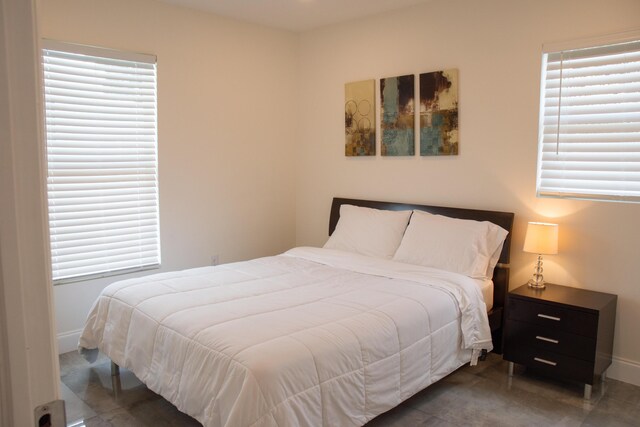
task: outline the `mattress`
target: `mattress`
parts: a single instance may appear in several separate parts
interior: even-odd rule
[[[147,386],[207,426],[359,426],[386,411],[476,357],[481,349],[492,349],[486,309],[479,285],[467,276],[332,250],[313,248],[297,248],[281,255],[237,263],[158,274],[118,282],[106,287],[92,308],[80,340],[81,349],[100,349],[116,363],[132,371]]]

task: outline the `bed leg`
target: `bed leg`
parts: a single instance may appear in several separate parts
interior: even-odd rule
[[[514,370],[514,362],[509,362],[508,365],[508,376],[511,377],[513,376]]]
[[[114,376],[118,376],[120,373],[119,366],[115,363],[112,360],[111,362],[111,375]]]
[[[120,369],[118,365],[112,361],[111,362],[111,373],[112,385],[112,389],[114,393],[114,397],[117,399],[119,398],[121,390],[121,386]]]

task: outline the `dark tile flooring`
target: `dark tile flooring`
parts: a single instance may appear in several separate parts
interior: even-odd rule
[[[366,427],[461,426],[608,426],[640,426],[640,387],[607,378],[604,384],[595,386],[592,400],[582,400],[582,385],[557,381],[537,376],[517,368],[515,376],[511,380],[507,375],[507,364],[498,355],[490,354],[486,361],[474,367],[465,366],[388,412],[371,421]],[[103,356],[91,365],[75,352],[60,355],[62,397],[66,400],[67,421],[69,426],[200,426],[198,422],[179,411],[163,398],[149,390],[129,371],[122,369],[120,374],[121,390],[116,397],[113,392],[109,360]]]

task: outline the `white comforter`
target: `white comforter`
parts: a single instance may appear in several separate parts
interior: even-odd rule
[[[116,363],[133,371],[146,385],[207,426],[354,426],[363,424],[471,360],[473,350],[492,347],[485,306],[478,285],[466,276],[325,249],[297,248],[282,255],[243,262],[154,275],[114,283],[105,289],[90,312],[79,346],[85,349],[99,348]]]

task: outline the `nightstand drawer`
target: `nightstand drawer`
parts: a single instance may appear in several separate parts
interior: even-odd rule
[[[582,335],[596,339],[597,333],[598,316],[582,311],[554,305],[534,302],[530,300],[523,300],[518,298],[510,297],[508,315],[510,319],[522,321],[537,324],[551,329],[559,329],[569,333]]]
[[[591,362],[595,361],[596,340],[582,335],[570,334],[558,328],[553,328],[533,323],[510,320],[506,332],[506,339],[510,348],[517,349],[525,347],[546,350]]]
[[[587,384],[593,384],[593,373],[594,365],[593,363],[544,350],[535,348],[520,348],[515,352],[510,354],[508,360],[525,365],[535,370],[549,375],[571,379]]]

